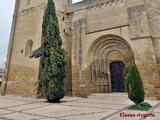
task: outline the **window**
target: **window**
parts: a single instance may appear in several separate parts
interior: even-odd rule
[[[28,40],[26,44],[25,55],[26,56],[30,55],[32,53],[33,45],[33,41],[32,40]]]
[[[21,55],[23,52],[23,50],[21,50]]]
[[[63,22],[65,19],[65,17],[62,17]]]

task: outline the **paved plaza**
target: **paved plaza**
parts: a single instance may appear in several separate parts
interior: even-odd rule
[[[21,97],[9,96],[0,96],[0,120],[142,120],[144,119],[139,116],[143,116],[145,115],[149,116],[144,120],[160,120],[160,101],[146,101],[148,102],[153,106],[151,110],[147,111],[139,111],[127,110],[127,107],[133,104],[130,100],[125,97],[111,97],[113,96],[107,97],[91,96],[87,98],[73,97],[66,96],[62,99],[60,103],[49,103],[44,99],[34,99]]]

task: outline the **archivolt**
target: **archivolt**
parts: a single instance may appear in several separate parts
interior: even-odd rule
[[[128,42],[121,37],[120,37],[116,35],[111,35],[112,34],[108,35],[105,35],[100,37],[96,39],[90,47],[89,51],[88,52],[88,56],[90,60],[91,64],[93,61],[100,60],[104,60],[106,59],[108,54],[112,51],[117,51],[121,53],[124,57],[127,63],[127,61],[134,61],[134,55],[131,47]]]

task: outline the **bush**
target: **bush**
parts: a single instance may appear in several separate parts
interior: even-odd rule
[[[128,109],[131,110],[138,110],[147,111],[153,107],[148,103],[147,102],[143,102],[140,107],[138,107],[135,105],[129,107]]]
[[[33,51],[32,55],[30,56],[31,58],[35,57],[36,58],[40,57],[41,74],[40,78],[41,82],[42,90],[46,98],[49,102],[57,102],[62,98],[63,98],[65,94],[64,81],[65,76],[66,72],[66,68],[65,51],[61,48],[62,44],[62,41],[60,35],[58,26],[58,22],[55,10],[55,6],[53,0],[48,0],[48,2],[46,10],[43,18],[42,33],[42,45],[37,50]]]
[[[141,104],[144,100],[145,93],[144,90],[142,80],[139,72],[135,64],[131,64],[127,66],[124,71],[125,80],[125,84],[128,94],[128,98],[132,101],[138,106],[142,105]]]

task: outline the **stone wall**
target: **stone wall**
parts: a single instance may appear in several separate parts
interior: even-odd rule
[[[68,60],[67,69],[67,73],[65,85],[68,92],[72,92],[72,96],[79,96],[86,97],[92,93],[103,93],[112,92],[111,86],[110,65],[114,62],[122,62],[126,65],[131,62],[135,62],[140,72],[143,82],[147,98],[154,99],[160,99],[160,88],[159,84],[160,66],[160,52],[159,54],[160,46],[160,25],[159,27],[160,19],[159,4],[158,0],[149,1],[151,0],[84,0],[75,4],[71,4],[71,0],[54,0],[56,7],[60,30],[60,34],[63,41],[63,47],[66,52],[66,59]],[[39,93],[39,59],[29,59],[28,55],[25,54],[26,48],[26,44],[31,45],[33,44],[32,49],[35,50],[41,45],[41,29],[44,11],[46,6],[46,0],[36,0],[31,4],[27,4],[27,0],[18,0],[13,20],[13,23],[9,48],[9,52],[7,60],[7,64],[2,90],[8,94],[19,94],[29,96],[37,96]]]
[[[160,49],[160,33],[159,35],[160,31],[160,6],[159,8],[160,4],[160,1],[156,0],[148,1],[150,0],[145,0],[145,5],[147,9],[147,13],[148,17],[150,30],[152,37],[152,41],[155,54],[156,62],[156,64],[158,69],[159,77],[160,75],[160,51],[159,53]],[[159,80],[157,86],[155,82],[154,86],[156,86],[154,90],[156,90],[158,94],[159,94],[160,88],[160,87]],[[159,100],[160,98],[158,95]]]
[[[93,0],[87,0],[67,7],[67,12],[72,14],[72,20],[71,18],[72,26],[72,86],[73,90],[72,94],[76,96],[86,96],[92,92],[96,92],[95,85],[93,84],[92,77],[91,69],[92,63],[92,58],[97,57],[96,59],[97,61],[100,57],[95,54],[91,55],[95,50],[91,48],[97,43],[95,42],[101,41],[110,37],[114,36],[111,41],[115,41],[114,40],[116,36],[125,40],[128,45],[133,52],[133,56],[124,59],[123,57],[119,58],[114,57],[114,59],[107,63],[109,67],[111,62],[116,61],[122,61],[126,64],[131,60],[135,62],[139,70],[142,77],[146,94],[146,97],[153,99],[158,98],[159,93],[157,84],[159,84],[159,76],[157,66],[159,46],[158,38],[153,38],[153,36],[150,28],[152,28],[151,21],[153,20],[148,20],[148,9],[145,9],[147,4],[142,0],[120,0],[116,1],[112,0],[103,0],[99,1]],[[108,48],[113,51],[118,51],[122,56],[123,51],[116,48],[120,47],[120,44],[113,46],[112,42],[110,42],[108,47],[112,46],[112,48]],[[110,69],[108,67],[108,83],[103,82],[105,85],[109,83],[110,86]],[[104,49],[103,46],[107,47],[105,44],[99,45],[99,51],[105,51],[105,47]],[[99,86],[98,91],[102,91],[103,88]],[[109,86],[109,92],[111,92],[111,88]],[[123,47],[124,51],[128,48]],[[112,52],[113,54],[109,56],[113,56],[114,52]],[[150,19],[153,19],[151,15]]]
[[[38,94],[39,80],[38,82],[39,72],[39,59],[30,59],[29,56],[30,54],[25,55],[27,43],[29,40],[33,41],[32,51],[38,48],[41,44],[41,29],[44,7],[45,9],[45,3],[41,2],[44,4],[32,2],[34,3],[32,4],[27,5],[27,0],[25,1],[20,0],[20,1],[16,3],[18,4],[18,8],[13,17],[16,21],[14,24],[14,28],[12,28],[12,34],[15,34],[10,39],[12,42],[12,46],[11,55],[7,62],[9,62],[5,76],[4,84],[7,84],[4,89],[5,93],[8,94],[18,94],[26,96],[35,96],[35,98]]]
[[[36,49],[41,46],[42,27],[43,17],[47,2],[47,0],[35,0],[31,3],[29,5],[28,0],[18,0],[16,1],[15,12],[13,18],[12,28],[10,42],[8,53],[7,64],[7,66],[4,79],[2,85],[1,90],[2,94],[10,94],[26,96],[38,97],[41,93],[40,87],[39,84],[39,79],[40,59],[30,59],[29,56],[31,52],[30,50],[32,49],[32,51]],[[65,14],[64,12],[65,8],[64,6],[68,4],[67,0],[62,2],[58,0],[55,0],[55,5],[57,14],[59,21],[60,30],[63,42],[63,47],[66,51],[66,59],[68,59],[67,72],[66,87],[67,91],[71,92],[71,82],[70,75],[71,77],[70,68],[70,61],[71,63],[70,56],[70,46],[71,44],[67,41],[69,41],[64,32],[64,31],[66,24],[64,21]],[[32,46],[27,47],[28,43],[32,44],[30,45]],[[30,52],[28,55],[27,48]]]

